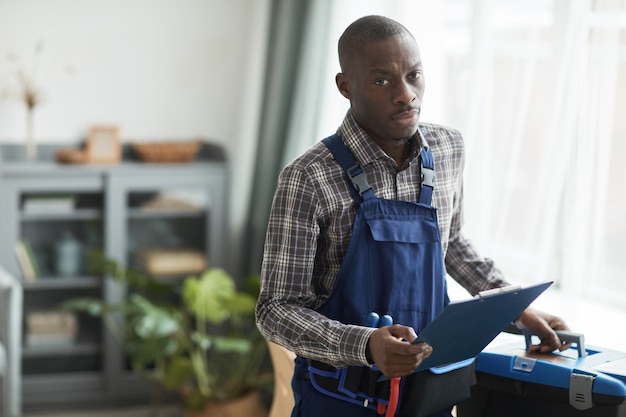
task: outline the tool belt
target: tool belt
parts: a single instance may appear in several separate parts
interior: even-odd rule
[[[455,367],[454,365],[417,372],[402,378],[400,385],[400,399],[396,415],[403,417],[425,417],[453,406],[458,403],[470,398],[470,387],[476,384],[476,378],[474,370],[474,361],[470,365]],[[390,379],[379,381],[382,372],[363,366],[358,366],[343,368],[335,368],[321,362],[308,360],[311,383],[316,390],[331,397],[350,402],[356,405],[376,410],[380,414],[384,414],[390,398]]]

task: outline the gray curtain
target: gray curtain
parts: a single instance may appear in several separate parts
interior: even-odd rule
[[[321,94],[316,86],[322,75],[328,53],[326,46],[328,42],[328,24],[331,14],[331,0],[273,0],[272,5],[265,83],[261,117],[258,133],[258,143],[248,220],[245,237],[244,258],[246,264],[244,274],[258,273],[261,267],[266,228],[277,178],[285,163],[294,157],[299,142],[308,141],[314,135]]]

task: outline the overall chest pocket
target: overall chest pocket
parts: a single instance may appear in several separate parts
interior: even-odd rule
[[[424,219],[420,221],[392,220],[388,219],[383,220],[371,219],[367,221],[370,230],[375,241],[384,242],[417,243],[440,242],[439,230],[436,222]]]

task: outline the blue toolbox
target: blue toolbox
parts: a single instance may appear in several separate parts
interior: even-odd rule
[[[478,383],[472,388],[472,398],[457,406],[457,417],[562,417],[577,416],[610,417],[626,417],[626,353],[585,345],[583,335],[570,332],[557,332],[564,341],[572,343],[571,347],[562,352],[544,354],[527,351],[534,336],[502,334],[478,355],[475,365]]]

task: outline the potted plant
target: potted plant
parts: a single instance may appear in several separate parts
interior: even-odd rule
[[[265,342],[254,324],[254,310],[259,287],[259,276],[249,277],[245,290],[238,291],[232,277],[224,269],[210,268],[198,276],[189,276],[177,285],[156,280],[135,270],[120,267],[116,262],[99,255],[91,255],[91,265],[127,287],[127,296],[120,303],[108,304],[99,299],[77,298],[64,302],[64,308],[85,312],[101,318],[123,348],[133,371],[155,384],[160,389],[173,390],[179,393],[188,416],[196,416],[204,410],[212,416],[220,416],[215,407],[249,395],[247,400],[259,402],[258,388],[272,386],[273,376]],[[253,417],[266,415],[266,410],[262,407],[256,411],[247,411],[240,415]]]

